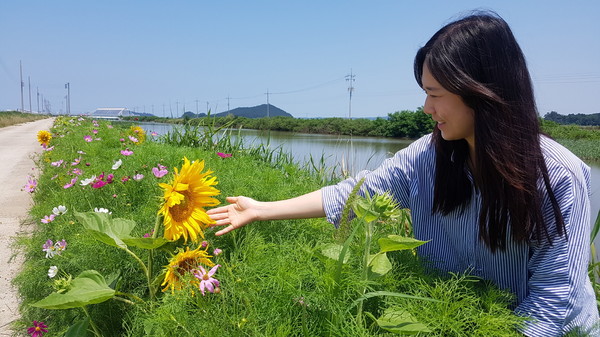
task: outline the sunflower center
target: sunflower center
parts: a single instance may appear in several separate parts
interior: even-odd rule
[[[197,268],[197,263],[195,258],[184,258],[178,265],[177,271],[179,275],[183,275],[188,272],[189,272],[193,269]]]
[[[190,196],[188,191],[179,192],[184,195],[183,200],[178,204],[171,207],[170,212],[174,220],[178,222],[181,222],[188,219],[192,213],[194,209]]]

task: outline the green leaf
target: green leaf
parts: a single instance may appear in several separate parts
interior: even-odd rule
[[[388,273],[392,269],[392,265],[385,253],[378,253],[370,256],[368,264],[370,267],[370,271],[379,277],[384,275]]]
[[[378,241],[380,248],[380,252],[386,252],[402,250],[406,250],[413,249],[429,241],[421,241],[413,238],[396,235],[389,235],[385,238],[380,238]]]
[[[326,257],[327,257],[336,261],[339,261],[340,257],[341,252],[342,254],[343,246],[335,243],[331,243],[326,245],[321,250],[321,254]],[[343,259],[343,263],[347,263],[349,259],[349,252],[348,252],[344,255]]]
[[[76,217],[94,238],[108,245],[109,245],[124,249],[128,246],[123,242],[122,238],[132,238],[130,234],[136,224],[134,221],[125,219],[118,218],[112,219],[111,215],[106,213],[90,212],[85,213],[75,212]]]
[[[412,335],[420,333],[428,333],[433,331],[429,327],[424,324],[419,322],[408,312],[404,310],[388,308],[380,318],[376,320],[377,323],[381,328],[396,334],[407,334]]]
[[[100,303],[112,298],[115,294],[115,290],[111,289],[107,284],[103,276],[95,270],[88,270],[83,272],[71,282],[71,289],[64,293],[53,293],[38,302],[31,304],[33,306],[48,309],[65,309],[81,307],[86,305]]]
[[[77,322],[69,327],[69,328],[65,334],[64,337],[83,337],[87,336],[87,331],[89,324],[90,318],[86,317],[82,320]]]

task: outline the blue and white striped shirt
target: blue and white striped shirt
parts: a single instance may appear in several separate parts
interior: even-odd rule
[[[546,137],[541,136],[541,145],[553,190],[564,218],[567,236],[554,237],[552,246],[542,240],[528,244],[507,240],[506,250],[492,253],[478,237],[478,220],[481,203],[480,196],[474,188],[472,199],[464,212],[456,211],[446,216],[432,212],[435,169],[435,150],[431,142],[431,135],[426,135],[385,161],[375,171],[362,171],[356,177],[347,179],[336,185],[322,188],[322,193],[325,212],[329,221],[335,224],[339,224],[343,207],[355,184],[364,177],[365,181],[363,187],[371,194],[389,192],[401,205],[411,210],[415,239],[431,241],[418,248],[418,253],[433,263],[435,267],[443,271],[462,272],[468,271],[473,275],[492,281],[502,289],[508,289],[516,295],[517,303],[516,312],[533,318],[522,332],[528,336],[559,336],[577,327],[589,330],[599,321],[595,296],[587,272],[590,254],[590,170],[588,166],[561,145]],[[555,228],[555,221],[550,201],[541,181],[538,185],[543,194],[543,214],[550,228]]]

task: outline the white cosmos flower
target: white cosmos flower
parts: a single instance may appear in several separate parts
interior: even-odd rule
[[[58,216],[66,213],[67,211],[67,210],[66,206],[62,205],[60,205],[58,206],[53,208],[53,211],[52,209],[53,214]]]
[[[108,210],[109,209],[102,208],[94,208],[94,212],[99,213],[104,213],[111,214],[113,213]]]
[[[58,269],[58,267],[56,266],[51,266],[48,271],[48,277],[53,278],[57,275]]]
[[[94,174],[92,177],[85,179],[81,180],[80,185],[82,186],[86,186],[93,182],[96,178],[96,177]]]
[[[113,164],[112,168],[113,170],[117,170],[122,164],[122,160],[120,159],[118,160]]]

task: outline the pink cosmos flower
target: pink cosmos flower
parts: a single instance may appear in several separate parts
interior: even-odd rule
[[[154,167],[153,166],[152,171],[155,176],[155,177],[160,178],[168,174],[168,171],[164,165],[158,164],[158,167]]]
[[[110,184],[113,182],[114,176],[112,173],[110,174],[108,174],[106,180],[107,183]]]
[[[123,183],[128,181],[130,178],[129,176],[124,176],[121,178],[121,182],[123,182]]]
[[[77,177],[71,179],[70,183],[65,184],[63,187],[65,189],[67,189],[73,186],[74,186],[74,185],[77,181]]]
[[[128,149],[122,150],[120,152],[121,154],[127,156],[129,156],[133,154],[133,151],[132,151],[127,148]]]
[[[40,221],[43,223],[47,223],[45,224],[52,222],[55,218],[56,215],[52,214],[51,215],[47,215],[43,217]]]
[[[102,180],[98,180],[96,181],[92,184],[92,187],[97,189],[101,188],[109,183]]]
[[[112,129],[113,127],[113,126],[109,124],[108,126],[107,124],[107,128]]]
[[[34,320],[33,322],[33,326],[27,329],[27,333],[32,337],[42,337],[44,333],[48,332],[47,327],[47,325],[43,322],[39,321],[39,322]]]
[[[78,168],[74,168],[71,172],[72,172],[72,174],[78,175],[78,176],[82,174],[82,170]]]
[[[75,166],[79,164],[81,160],[81,158],[76,158],[71,164],[71,166]]]
[[[67,246],[67,243],[65,239],[62,240],[57,242],[56,241],[55,247],[56,249],[59,253],[65,250]]]
[[[125,142],[125,139],[123,138],[118,139],[121,141],[119,142]]]
[[[84,135],[84,140],[87,142],[92,142],[93,138],[92,140],[92,136],[88,135],[86,135],[85,137]]]
[[[64,160],[61,159],[61,160],[56,161],[51,163],[51,166],[55,167],[59,167],[63,164]]]
[[[229,154],[218,152],[217,151],[217,155],[222,158],[228,158],[232,156],[233,155],[229,153]]]
[[[201,265],[199,271],[195,269],[194,276],[200,280],[199,288],[202,294],[205,295],[205,289],[212,293],[218,292],[220,291],[219,286],[220,284],[218,280],[212,277],[216,272],[220,265],[216,264],[208,273]]]
[[[144,177],[144,175],[142,174],[137,174],[132,177],[135,181],[141,181]]]
[[[132,141],[134,143],[138,143],[138,139],[137,138],[130,135],[128,137],[130,141]]]
[[[37,180],[34,178],[30,176],[29,177],[27,182],[24,186],[24,188],[27,192],[32,193],[34,192],[37,186]]]
[[[77,153],[83,155],[87,154],[83,151],[79,150],[78,150]]]
[[[54,148],[54,146],[49,146],[51,147],[44,147],[44,151],[52,151]]]
[[[95,134],[99,133],[98,132],[98,130],[94,129],[91,131]]]
[[[52,258],[57,255],[59,255],[65,250],[67,246],[67,242],[64,239],[55,243],[54,244],[52,240],[48,239],[43,245],[43,251],[46,252],[46,258]]]
[[[155,136],[153,137],[158,136],[158,133],[154,131],[152,131],[151,134],[151,136]]]
[[[219,248],[215,248],[213,251],[213,255],[216,256],[220,255],[222,252],[223,251]]]

